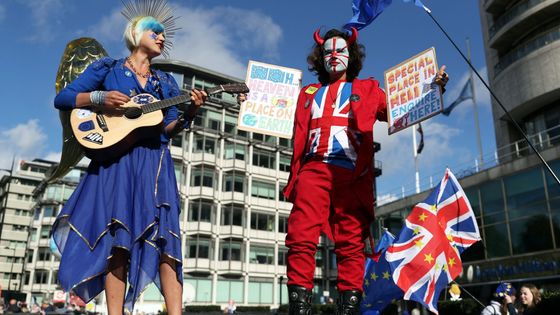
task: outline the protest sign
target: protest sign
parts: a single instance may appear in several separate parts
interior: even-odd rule
[[[443,100],[439,86],[433,83],[438,70],[435,51],[433,47],[387,70],[384,75],[387,100],[387,109],[389,129],[389,134],[392,134],[429,118],[443,111]]]
[[[238,121],[238,129],[291,139],[293,131],[293,123],[297,99],[301,88],[301,82],[302,74],[301,70],[289,68],[253,61],[249,61],[246,79],[246,83],[250,90],[247,96],[247,100],[241,104]]]

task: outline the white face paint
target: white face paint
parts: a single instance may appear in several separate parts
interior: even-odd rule
[[[341,37],[334,37],[326,40],[323,46],[324,58],[324,66],[328,73],[335,73],[344,72],[348,68],[349,54],[348,46],[346,40]]]

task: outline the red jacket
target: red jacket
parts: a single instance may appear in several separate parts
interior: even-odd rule
[[[354,180],[355,191],[365,207],[373,211],[374,188],[373,161],[374,150],[373,145],[373,127],[376,120],[387,121],[385,92],[379,87],[379,83],[373,79],[360,80],[355,78],[352,82],[352,95],[350,99],[350,105],[356,119],[357,127],[363,137],[362,143],[359,149],[354,174]],[[300,92],[295,113],[293,154],[291,162],[291,168],[289,180],[283,191],[285,197],[293,203],[293,191],[297,175],[302,167],[306,152],[312,101],[321,84],[312,84],[303,88]]]

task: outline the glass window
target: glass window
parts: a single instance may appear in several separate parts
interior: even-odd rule
[[[53,228],[49,225],[42,225],[41,229],[40,238],[43,239],[48,239],[50,236],[51,228]]]
[[[207,222],[212,223],[214,210],[215,209],[214,202],[210,200],[197,199],[190,202],[190,209],[188,219],[189,222]]]
[[[280,265],[285,266],[287,263],[287,257],[288,249],[286,248],[279,248],[278,251],[278,261],[277,259],[278,265]]]
[[[201,153],[216,154],[216,144],[217,142],[215,138],[208,137],[204,135],[196,135],[195,138],[194,149],[193,153]]]
[[[224,152],[224,159],[235,159],[244,161],[245,159],[246,153],[246,149],[245,145],[236,143],[228,142],[225,143]]]
[[[272,292],[273,282],[249,282],[249,298],[248,303],[253,304],[272,304]]]
[[[288,216],[283,215],[279,215],[279,219],[278,232],[281,233],[287,233],[288,217]]]
[[[227,191],[244,192],[245,182],[245,175],[244,173],[238,172],[233,171],[233,172],[224,173],[224,182],[223,191]]]
[[[274,232],[274,215],[255,212],[251,212],[251,229]]]
[[[241,261],[242,251],[241,252],[242,243],[239,241],[235,241],[231,239],[224,239],[220,244],[220,260],[225,261],[229,260],[232,261]]]
[[[37,269],[36,271],[35,269],[34,280],[34,284],[48,284],[48,271],[46,270]]]
[[[513,254],[521,254],[544,250],[551,249],[553,248],[552,237],[549,218],[547,215],[536,215],[531,217],[519,220],[510,221],[510,229],[511,233]]]
[[[186,278],[185,282],[193,286],[195,289],[196,294],[193,302],[211,302],[212,282],[211,280],[202,279],[198,279]]]
[[[279,163],[279,167],[280,171],[289,172],[290,172],[291,158],[290,156],[285,155],[281,154],[280,157]]]
[[[250,248],[249,259],[250,263],[263,264],[268,264],[270,265],[274,264],[274,248],[270,247],[260,246],[255,246],[251,245]]]
[[[217,283],[216,302],[221,303],[226,303],[230,300],[233,300],[240,304],[243,300],[244,284],[242,281],[234,280],[229,280],[219,279]]]
[[[504,203],[502,191],[501,181],[495,180],[484,184],[480,186],[480,191],[484,224],[488,225],[489,224],[501,222],[505,221]]]
[[[193,167],[191,177],[191,187],[197,187],[201,186],[213,188],[214,186],[214,179],[215,173],[214,169],[210,166],[196,166],[198,167]]]
[[[186,258],[199,258],[210,259],[212,256],[212,252],[211,250],[212,246],[212,242],[210,238],[197,235],[187,237],[187,244],[189,244],[187,249]]]
[[[229,205],[223,205],[222,210],[221,225],[228,225],[243,226],[243,218],[244,206],[242,205],[231,204]]]
[[[484,227],[485,235],[485,239],[484,239],[486,246],[488,258],[502,257],[509,255],[509,243],[508,239],[507,228],[505,224],[495,224],[497,225],[487,226]]]
[[[50,248],[39,248],[37,258],[38,261],[50,261],[51,256],[51,252]]]
[[[276,189],[275,184],[264,182],[253,180],[252,184],[252,188],[251,195],[255,197],[257,197],[274,200],[275,198]]]
[[[517,218],[547,212],[545,197],[544,185],[541,168],[533,168],[533,169],[510,176],[504,178],[504,182],[506,194],[509,219],[511,220]]]
[[[253,158],[252,165],[271,169],[275,169],[276,167],[276,153],[274,152],[269,151],[265,150],[260,150],[255,148],[254,150],[253,148]]]

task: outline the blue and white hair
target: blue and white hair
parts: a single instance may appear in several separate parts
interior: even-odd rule
[[[145,16],[143,17],[139,17],[133,20],[128,22],[124,32],[124,37],[127,48],[132,52],[139,44],[144,32],[150,30],[157,34],[163,33],[165,37],[165,28],[163,24],[153,17],[149,16]]]

